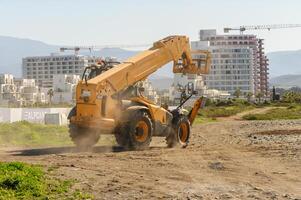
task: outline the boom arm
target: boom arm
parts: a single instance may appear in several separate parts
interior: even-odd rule
[[[197,66],[193,61],[188,37],[184,36],[171,36],[154,43],[152,48],[142,52],[137,55],[130,58],[124,62],[86,82],[86,83],[79,84],[81,88],[80,90],[85,88],[90,89],[92,87],[96,94],[92,94],[91,98],[95,99],[100,96],[110,96],[139,81],[143,80],[158,69],[172,60],[174,62],[173,71],[175,73],[186,73],[197,74],[206,73],[207,69]],[[80,92],[78,87],[77,92]],[[76,93],[78,97],[80,94]]]
[[[200,98],[196,100],[192,109],[188,115],[188,120],[189,120],[191,125],[192,125],[194,121],[197,116],[199,109],[205,106],[205,101],[207,100],[203,97]]]

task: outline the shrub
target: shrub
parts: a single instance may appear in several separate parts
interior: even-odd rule
[[[46,175],[43,169],[39,166],[31,165],[19,162],[12,162],[10,163],[0,163],[0,199],[75,199],[71,197],[75,197],[77,199],[93,199],[93,196],[83,193],[78,190],[76,190],[70,193],[71,187],[74,181],[68,180],[61,180],[52,178]]]
[[[40,124],[30,123],[26,121],[20,121],[22,122],[6,123],[0,123],[0,144],[9,145],[29,145],[27,146],[36,145],[61,145],[72,144],[69,138],[67,126],[63,126],[47,125]]]
[[[273,109],[267,112],[268,113],[258,114],[250,114],[243,116],[243,119],[248,120],[269,120],[288,119],[300,119],[301,117],[301,108],[299,107],[294,107],[296,108],[290,107],[292,108],[287,107],[289,108],[279,108]]]

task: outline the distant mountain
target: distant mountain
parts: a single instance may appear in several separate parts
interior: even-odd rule
[[[297,74],[301,74],[301,50],[297,50],[299,51],[286,51],[272,52],[267,54],[268,57],[270,61],[269,60],[270,65],[269,68],[270,76],[273,77],[290,74],[292,75]]]
[[[20,77],[22,73],[22,58],[29,56],[46,56],[51,54],[49,53],[55,53],[59,51],[60,46],[54,45],[50,45],[43,42],[29,39],[23,39],[11,37],[4,36],[0,36],[0,73],[9,73],[15,76]],[[93,55],[105,57],[115,57],[119,60],[122,61],[138,53],[138,51],[131,51],[118,48],[105,48],[98,51],[93,51],[92,54]],[[160,69],[151,76],[153,77],[157,76],[162,77],[169,77],[169,78],[173,76],[171,70],[171,65],[167,65],[167,66]],[[90,55],[91,53],[87,51],[80,51],[81,54],[86,55]]]
[[[273,86],[285,88],[290,88],[296,86],[301,87],[301,74],[297,75],[284,75],[276,77],[270,79],[270,85]]]
[[[28,56],[39,55],[48,55],[49,53],[57,51],[59,47],[54,45],[49,45],[42,42],[28,39],[22,39],[10,37],[2,36],[0,36],[0,69],[1,69],[0,73],[10,73],[15,75],[16,76],[21,76],[21,68],[22,58]]]
[[[0,36],[0,73],[10,73],[20,78],[22,71],[22,58],[29,56],[46,56],[59,51],[60,46],[52,45],[47,44],[39,41],[28,39],[24,39],[2,36]],[[137,53],[137,51],[129,51],[117,48],[105,48],[99,51],[93,51],[93,55],[101,56],[105,57],[112,56],[118,58],[119,60],[123,60]],[[81,51],[81,53],[85,55],[89,55],[90,53],[86,51]],[[72,53],[74,52],[69,52]]]

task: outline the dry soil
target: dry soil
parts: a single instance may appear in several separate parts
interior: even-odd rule
[[[50,173],[55,176],[65,179],[73,179],[77,180],[74,186],[94,195],[95,199],[301,199],[301,120],[277,121],[250,121],[227,120],[223,121],[193,126],[190,144],[186,149],[179,148],[167,149],[163,138],[154,138],[149,150],[141,151],[125,151],[118,147],[97,146],[90,152],[80,152],[72,147],[66,147],[31,149],[6,148],[0,151],[0,161],[22,161],[41,165],[52,169]]]

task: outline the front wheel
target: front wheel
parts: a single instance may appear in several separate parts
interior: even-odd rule
[[[182,147],[184,148],[188,146],[190,135],[191,130],[190,127],[190,122],[186,116],[182,115],[173,120],[173,124],[169,134],[166,139],[166,142],[169,148],[176,146],[178,144]]]
[[[152,139],[153,129],[152,122],[147,112],[139,110],[132,113],[131,113],[130,117],[131,117],[130,121],[129,121],[122,125],[116,130],[115,135],[116,140],[119,145],[125,147],[126,149],[137,150],[142,150],[148,148]]]

